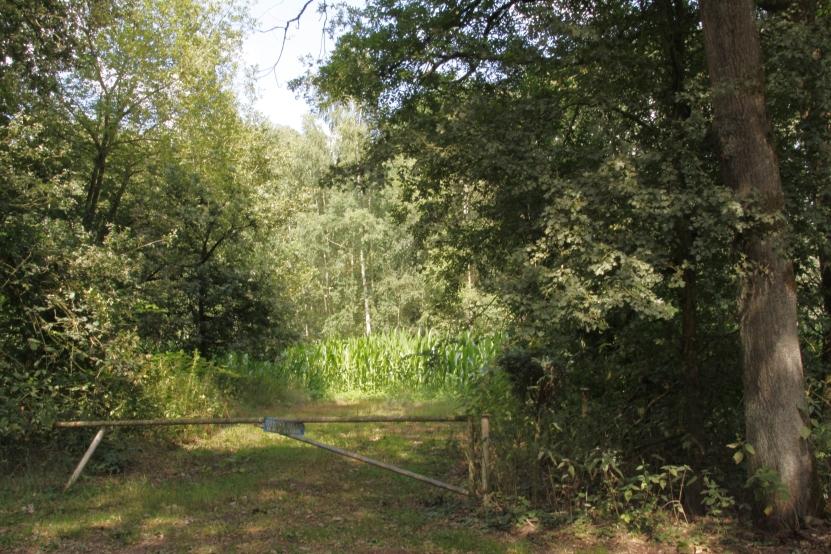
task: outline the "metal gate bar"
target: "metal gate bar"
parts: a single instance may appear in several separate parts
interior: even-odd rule
[[[281,435],[328,451],[345,457],[354,459],[386,470],[401,475],[420,481],[424,482],[436,487],[441,488],[463,495],[468,496],[469,492],[463,488],[453,485],[383,462],[349,451],[330,445],[325,444],[303,436],[287,434],[281,434]]]
[[[59,421],[54,424],[54,428],[95,428],[99,429],[85,453],[64,488],[65,493],[77,481],[102,439],[107,428],[139,426],[212,425],[263,424],[265,417],[235,417],[233,418],[187,418],[165,419]],[[362,416],[332,417],[326,416],[285,419],[280,418],[284,423],[374,423],[397,422],[456,422],[469,421],[471,434],[473,430],[473,417],[461,416]],[[323,449],[356,460],[454,492],[465,495],[471,494],[463,488],[448,484],[407,470],[329,445],[296,435],[284,434],[282,435]],[[482,456],[481,471],[481,493],[488,494],[488,486],[489,417],[483,414],[481,421]],[[474,486],[473,464],[469,464],[471,490]]]
[[[67,421],[59,421],[54,424],[54,428],[120,427],[139,426],[205,425],[210,424],[224,425],[247,424],[262,424],[265,417],[235,417],[231,418],[189,418],[167,419],[119,420]],[[361,416],[331,417],[325,416],[323,417],[279,418],[283,421],[298,423],[372,423],[395,422],[459,422],[468,420],[468,416]]]

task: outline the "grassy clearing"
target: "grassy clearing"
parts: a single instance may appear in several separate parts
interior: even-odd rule
[[[470,514],[476,512],[468,500],[362,464],[357,464],[248,425],[221,429],[177,447],[148,446],[133,453],[134,463],[121,475],[87,475],[67,496],[59,492],[74,460],[55,459],[31,466],[15,479],[4,479],[0,488],[0,551],[117,552],[329,552],[338,550],[352,552],[402,551],[531,552],[534,546],[527,540],[491,530]],[[463,426],[412,424],[396,425],[357,425],[308,426],[307,434],[328,443],[347,448],[459,484],[466,482],[466,465],[457,439],[464,436]],[[357,403],[346,405],[308,405],[292,410],[274,409],[278,415],[327,414],[360,414],[447,413],[447,406]]]
[[[63,455],[31,462],[29,466],[0,480],[0,552],[198,552],[478,552],[486,553],[569,552],[601,554],[623,552],[790,552],[802,545],[759,540],[719,521],[696,525],[658,524],[650,538],[629,534],[619,526],[602,526],[582,519],[564,526],[547,525],[542,514],[506,514],[494,503],[487,506],[363,464],[356,463],[252,426],[235,426],[190,435],[178,445],[129,441],[131,462],[121,474],[94,473],[84,476],[68,495],[60,491],[76,460]],[[463,443],[466,439],[464,424],[307,425],[308,436],[463,486],[467,477]],[[256,412],[287,416],[318,415],[433,415],[453,413],[451,402],[361,401],[283,405]],[[93,460],[105,460],[107,451],[100,449]],[[810,546],[801,551],[822,552]]]

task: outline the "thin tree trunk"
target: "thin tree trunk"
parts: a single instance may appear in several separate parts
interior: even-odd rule
[[[85,229],[89,231],[93,229],[98,204],[103,183],[107,160],[107,150],[105,146],[101,146],[97,150],[95,159],[93,163],[93,168],[88,187],[84,210],[83,219],[82,221]]]
[[[826,255],[821,254],[819,258],[820,262],[821,280],[821,289],[826,317],[831,318],[831,262]],[[831,373],[831,325],[823,331],[823,338],[821,358],[824,363],[824,368],[826,375]]]
[[[701,392],[701,380],[697,354],[698,319],[697,314],[698,292],[695,260],[692,251],[695,237],[690,225],[691,212],[685,210],[675,222],[675,236],[678,246],[674,262],[684,268],[682,279],[683,285],[680,291],[681,335],[679,347],[682,370],[688,394],[685,399],[684,427],[694,444],[691,454],[692,464],[699,468],[702,463],[704,436],[704,404]],[[663,16],[664,59],[669,80],[665,89],[663,102],[680,142],[684,140],[683,124],[692,114],[691,106],[682,96],[686,89],[687,65],[687,43],[692,25],[690,7],[687,0],[662,0],[657,5]],[[670,154],[677,182],[677,190],[683,192],[689,185],[683,169],[685,150],[673,148]],[[686,508],[699,512],[698,483],[688,488]]]
[[[330,279],[328,259],[325,249],[329,247],[327,243],[324,247],[323,255],[324,277],[324,292],[323,296],[324,308],[324,315],[327,319],[330,314],[329,303],[330,283]]]
[[[108,224],[114,223],[122,198],[128,187],[133,174],[132,169],[125,169],[122,177],[122,181],[118,189],[110,200],[110,207],[106,216],[98,225],[97,242],[102,244],[108,233]]]
[[[361,244],[359,257],[360,261],[360,268],[362,285],[363,299],[364,313],[365,335],[367,336],[371,335],[371,320],[368,284],[366,274],[366,266],[363,243]]]
[[[207,354],[208,347],[207,328],[206,303],[206,287],[202,275],[197,275],[198,282],[197,289],[197,311],[196,318],[197,340],[197,349],[203,356]]]
[[[329,262],[327,252],[331,247],[331,240],[328,234],[324,228],[324,241],[322,253],[323,258],[324,280],[324,293],[323,297],[324,305],[324,316],[328,319],[330,312],[330,291],[331,291]],[[326,199],[325,190],[320,191],[318,206],[318,215],[323,216],[326,210]]]
[[[703,434],[702,423],[701,381],[697,353],[697,283],[696,272],[691,268],[687,267],[683,274],[683,287],[681,293],[682,323],[681,344],[681,360],[688,392],[686,422],[687,430],[698,442]],[[702,445],[696,445],[696,450],[700,451]]]
[[[797,327],[797,304],[793,266],[786,253],[783,218],[784,201],[778,159],[771,143],[765,105],[764,81],[759,36],[755,23],[753,0],[701,0],[705,48],[713,93],[714,123],[720,141],[723,176],[747,211],[755,213],[762,222],[742,236],[742,253],[747,261],[740,297],[740,332],[742,348],[746,439],[756,450],[748,459],[750,475],[754,475],[761,470],[773,470],[785,494],[777,494],[776,487],[758,491],[756,509],[759,524],[766,527],[798,527],[803,517],[812,512],[813,461],[807,441],[803,437],[804,379]]]

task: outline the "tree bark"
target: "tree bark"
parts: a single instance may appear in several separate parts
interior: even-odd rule
[[[204,278],[202,274],[202,269],[200,268],[197,273],[197,305],[196,320],[195,324],[197,336],[197,349],[201,355],[206,356],[208,353],[208,340],[206,307],[207,297],[207,289]]]
[[[711,81],[715,128],[720,141],[723,178],[733,189],[745,210],[759,219],[742,237],[741,247],[746,263],[740,294],[740,331],[742,350],[746,439],[757,452],[748,459],[750,475],[767,468],[776,472],[780,486],[758,490],[756,509],[757,521],[763,527],[796,528],[812,510],[813,461],[807,441],[802,437],[805,400],[804,379],[797,327],[797,304],[793,266],[786,253],[783,217],[784,200],[778,159],[771,142],[765,106],[764,80],[759,37],[754,18],[753,0],[701,0],[706,57]]]
[[[88,186],[82,222],[86,230],[91,231],[94,227],[95,219],[97,212],[97,208],[103,184],[104,175],[106,168],[108,154],[106,146],[101,146],[97,150],[95,159],[93,163],[93,167]]]
[[[134,171],[132,167],[124,169],[122,175],[122,179],[119,188],[114,193],[110,199],[110,205],[107,215],[98,224],[98,229],[96,239],[98,244],[103,243],[109,231],[108,226],[115,222],[116,217],[122,198],[128,187],[132,178]]]

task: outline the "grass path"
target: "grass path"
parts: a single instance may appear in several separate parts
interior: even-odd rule
[[[59,491],[74,460],[51,460],[15,479],[5,480],[0,487],[0,552],[439,552],[530,552],[536,550],[528,540],[489,529],[471,514],[477,508],[465,498],[263,431],[253,425],[222,428],[209,435],[191,439],[179,447],[157,448],[131,453],[132,464],[121,474],[84,476],[66,496]],[[466,483],[466,464],[458,439],[465,439],[465,424],[307,425],[306,435],[460,485]],[[436,414],[447,407],[360,403],[350,405],[310,404],[290,409],[275,409],[274,415]],[[94,459],[107,459],[104,443]]]

